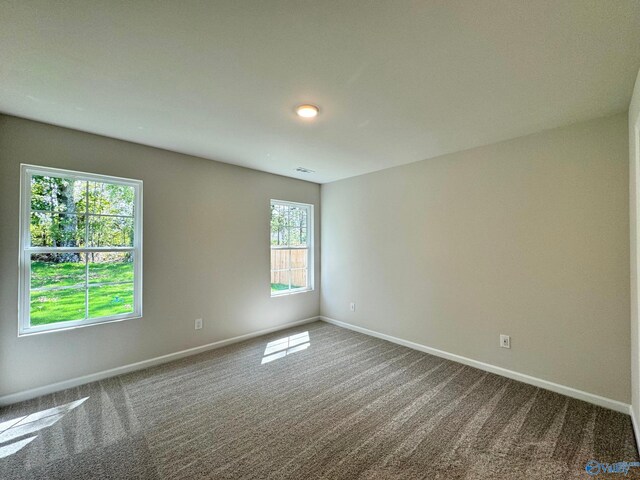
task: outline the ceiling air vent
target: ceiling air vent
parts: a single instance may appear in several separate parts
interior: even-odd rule
[[[313,170],[302,167],[298,167],[295,169],[297,172],[304,173],[315,173],[315,171]]]

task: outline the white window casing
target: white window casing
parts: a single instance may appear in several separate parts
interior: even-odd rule
[[[142,258],[143,235],[142,194],[143,181],[117,177],[23,164],[21,166],[19,264],[19,291],[18,314],[19,323],[18,336],[64,330],[98,324],[125,320],[142,317]],[[84,244],[80,246],[31,246],[31,212],[55,215],[71,215],[57,212],[32,210],[32,179],[33,175],[76,180],[86,182],[85,211],[71,214],[78,216],[83,215],[85,227]],[[89,253],[124,253],[130,252],[133,257],[133,300],[132,311],[113,315],[90,318],[89,311],[89,289],[106,286],[119,285],[120,283],[109,283],[89,282]],[[85,254],[84,283],[79,285],[32,288],[31,281],[31,254],[58,254],[72,253]],[[85,318],[38,325],[31,325],[31,291],[61,291],[67,288],[85,288]],[[89,182],[127,186],[133,189],[134,194],[132,215],[116,215],[93,212],[89,212]],[[132,245],[122,246],[92,246],[89,237],[90,219],[96,217],[115,217],[133,221],[133,238]],[[128,282],[120,282],[123,285],[132,283]]]
[[[271,222],[270,226],[271,272],[271,296],[275,297],[297,293],[312,291],[314,287],[314,254],[313,250],[314,236],[314,212],[313,205],[301,203],[271,199],[271,220],[273,223],[273,217],[274,206],[280,216],[290,219],[291,212],[296,211],[300,219],[304,219],[303,223],[294,227],[288,223],[281,230],[274,230]],[[294,251],[306,251],[305,265],[293,266],[291,260]],[[274,251],[280,251],[289,256],[284,265],[274,264],[274,258],[280,258],[274,255]],[[304,242],[299,238],[294,243],[291,239],[289,230],[299,230],[304,231]],[[292,284],[293,278],[306,279],[305,285],[298,285]],[[288,285],[273,280],[281,277],[277,274],[284,274],[283,277],[288,279]],[[279,231],[285,232],[286,241],[280,240]],[[278,284],[280,289],[274,289],[273,284]],[[274,245],[274,235],[278,236]]]

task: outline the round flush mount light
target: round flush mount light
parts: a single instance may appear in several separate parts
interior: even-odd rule
[[[298,116],[305,118],[313,118],[317,116],[319,112],[319,108],[317,106],[308,104],[304,104],[296,107],[296,112]]]

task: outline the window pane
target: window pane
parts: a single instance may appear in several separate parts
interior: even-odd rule
[[[291,264],[291,268],[307,268],[308,249],[291,249],[291,258],[290,262]]]
[[[32,212],[30,226],[31,246],[48,247],[83,247],[85,243],[85,219],[84,215],[73,215],[54,213],[50,213]]]
[[[294,207],[289,207],[289,212],[287,226],[298,228],[306,226],[306,222],[307,212],[306,208],[302,208],[293,206]]]
[[[271,249],[271,270],[281,270],[289,268],[289,249]]]
[[[89,212],[101,214],[114,215],[132,216],[134,207],[134,188],[131,186],[116,184],[96,182],[89,182]]]
[[[107,253],[88,253],[89,262],[88,264],[89,284],[104,283],[112,283],[133,282],[134,275],[133,252],[111,252]]]
[[[133,312],[133,307],[134,287],[132,282],[128,284],[89,287],[89,318],[97,318]]]
[[[104,246],[133,246],[133,218],[89,216],[89,246],[93,247]]]
[[[307,245],[307,235],[305,227],[289,227],[289,245],[294,246]]]
[[[34,210],[50,212],[71,213],[83,212],[85,208],[86,182],[67,178],[37,175],[31,176],[31,209]]]
[[[271,245],[277,245],[286,246],[288,241],[287,232],[287,213],[284,205],[271,204]]]
[[[31,288],[52,288],[73,286],[84,287],[85,281],[85,261],[84,254],[80,253],[65,253],[61,254],[31,254]]]
[[[289,289],[289,280],[290,276],[289,271],[285,271],[277,272],[271,271],[271,293],[277,293]]]
[[[287,246],[289,241],[288,232],[288,228],[283,225],[277,225],[277,228],[272,228],[271,233],[271,246]]]
[[[85,288],[70,288],[45,291],[32,291],[30,302],[30,324],[34,326],[74,320],[81,320],[85,318]]]
[[[297,270],[291,270],[291,289],[300,288],[304,288],[308,287],[307,269],[301,269]]]
[[[299,210],[297,207],[287,206],[285,206],[287,212],[286,219],[286,225],[290,227],[292,226],[296,226],[297,225],[297,221]]]

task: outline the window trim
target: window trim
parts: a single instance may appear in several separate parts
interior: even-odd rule
[[[143,317],[142,298],[143,276],[142,268],[143,262],[143,182],[139,180],[50,167],[46,167],[27,164],[21,164],[20,171],[19,239],[19,247],[18,324],[18,337],[36,334],[56,332],[102,324],[139,318]],[[84,253],[106,251],[134,251],[134,301],[133,312],[92,319],[75,320],[35,326],[30,326],[30,254],[35,253],[72,251]],[[92,181],[130,186],[134,188],[134,243],[132,247],[30,247],[31,194],[31,175],[56,176],[66,178],[72,178],[84,181]]]
[[[271,198],[269,205],[269,220],[271,217],[271,204],[276,204],[307,208],[308,209],[307,242],[307,269],[308,286],[299,288],[273,292],[270,288],[271,298],[280,297],[301,293],[310,292],[314,290],[314,282],[315,278],[314,271],[314,246],[315,242],[314,231],[314,204],[295,202],[275,199]],[[269,221],[269,251],[270,257],[272,248],[271,241],[271,225]],[[304,266],[296,269],[303,270]],[[270,275],[273,270],[270,267]],[[292,248],[290,245],[286,248]],[[293,270],[291,268],[286,271]]]

